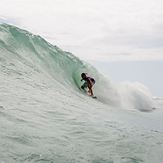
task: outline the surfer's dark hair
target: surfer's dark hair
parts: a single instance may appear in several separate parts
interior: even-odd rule
[[[83,78],[87,77],[86,76],[86,73],[82,73],[81,76]]]

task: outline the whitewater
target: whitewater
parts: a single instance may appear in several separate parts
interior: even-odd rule
[[[35,162],[40,163],[163,163],[163,98],[154,98],[148,89],[143,85],[139,83],[128,83],[130,82],[116,83],[110,78],[99,72],[91,65],[86,62],[81,60],[72,54],[64,51],[57,47],[49,43],[44,39],[27,31],[11,25],[1,23],[0,28],[0,163],[31,163]],[[96,83],[93,89],[97,99],[90,98],[79,89],[82,84],[80,74],[86,72],[96,79]]]

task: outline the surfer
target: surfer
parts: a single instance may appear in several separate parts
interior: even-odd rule
[[[84,80],[85,81],[83,85],[82,84],[81,89],[85,90],[85,88],[88,88],[88,95],[93,96],[93,92],[92,88],[95,83],[95,80],[92,78],[87,76],[86,73],[82,73],[81,76],[82,79],[80,80],[83,81]]]

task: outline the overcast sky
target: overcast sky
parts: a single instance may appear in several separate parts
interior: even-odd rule
[[[134,60],[163,60],[163,0],[0,0],[0,22],[6,22],[28,30],[35,34],[39,34],[40,35],[52,43],[58,46],[64,50],[69,51],[83,59],[92,60]]]

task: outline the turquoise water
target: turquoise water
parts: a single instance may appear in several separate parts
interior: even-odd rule
[[[0,129],[0,162],[6,163],[19,162],[28,162],[81,163],[161,163],[163,160],[163,153],[162,100],[154,100],[148,90],[142,85],[138,83],[122,83],[116,84],[109,79],[100,74],[95,68],[71,54],[62,50],[56,46],[54,46],[39,36],[34,35],[26,31],[10,25],[4,24],[0,26]],[[96,84],[94,87],[94,92],[98,99],[93,99],[82,93],[79,89],[81,84],[80,77],[80,72],[87,72],[96,79]]]

